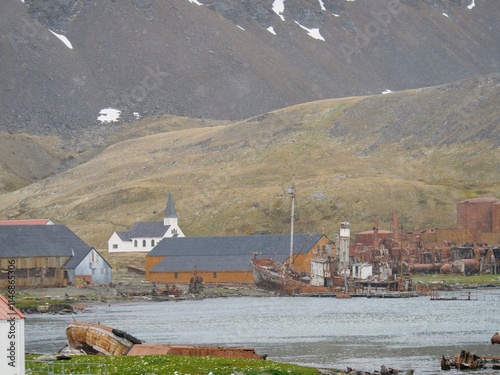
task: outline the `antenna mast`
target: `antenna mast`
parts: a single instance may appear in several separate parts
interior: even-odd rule
[[[289,268],[292,269],[293,263],[293,246],[294,224],[294,210],[295,190],[294,179],[292,179],[292,183],[288,188],[287,193],[290,195],[291,199],[291,226],[290,247],[290,255]]]

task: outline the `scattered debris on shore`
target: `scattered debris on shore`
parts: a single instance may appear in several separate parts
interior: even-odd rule
[[[461,353],[453,357],[449,358],[442,356],[441,363],[441,370],[450,370],[453,368],[459,370],[475,370],[479,369],[486,368],[488,363],[493,363],[492,368],[496,370],[500,369],[500,356],[483,356],[474,354],[469,352],[465,350],[462,350]]]

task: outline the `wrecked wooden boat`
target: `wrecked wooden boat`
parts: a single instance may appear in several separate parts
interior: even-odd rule
[[[82,351],[87,354],[126,355],[133,345],[143,342],[126,333],[103,325],[84,322],[75,322],[70,323],[66,330],[66,334],[68,341],[68,346],[72,349]]]
[[[239,347],[203,347],[187,345],[148,344],[123,331],[102,325],[84,322],[75,322],[69,324],[66,330],[68,345],[70,351],[83,352],[90,355],[102,354],[107,355],[127,355],[131,356],[146,355],[169,355],[202,356],[208,356],[232,358],[257,359],[265,359],[266,356],[259,356],[254,349]]]

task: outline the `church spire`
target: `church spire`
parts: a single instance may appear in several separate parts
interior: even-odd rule
[[[176,213],[175,207],[171,193],[169,193],[169,194],[165,211],[164,220],[164,225],[168,225],[177,224],[177,219],[178,217]]]

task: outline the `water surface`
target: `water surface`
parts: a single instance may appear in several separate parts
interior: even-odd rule
[[[268,297],[262,298],[240,297],[182,301],[116,303],[89,305],[87,311],[72,315],[29,315],[26,320],[26,352],[54,353],[66,344],[65,328],[73,319],[112,326],[150,343],[233,346],[253,347],[259,354],[268,354],[268,359],[317,367],[344,369],[348,367],[368,371],[380,370],[381,365],[401,369],[415,369],[416,374],[428,374],[441,373],[439,362],[441,357],[454,355],[465,349],[475,354],[500,356],[500,345],[490,345],[490,339],[494,332],[500,331],[500,289],[487,289],[472,292],[472,300],[434,301],[427,297],[403,298],[359,298],[345,299],[302,297]],[[488,369],[474,374],[500,373]]]

